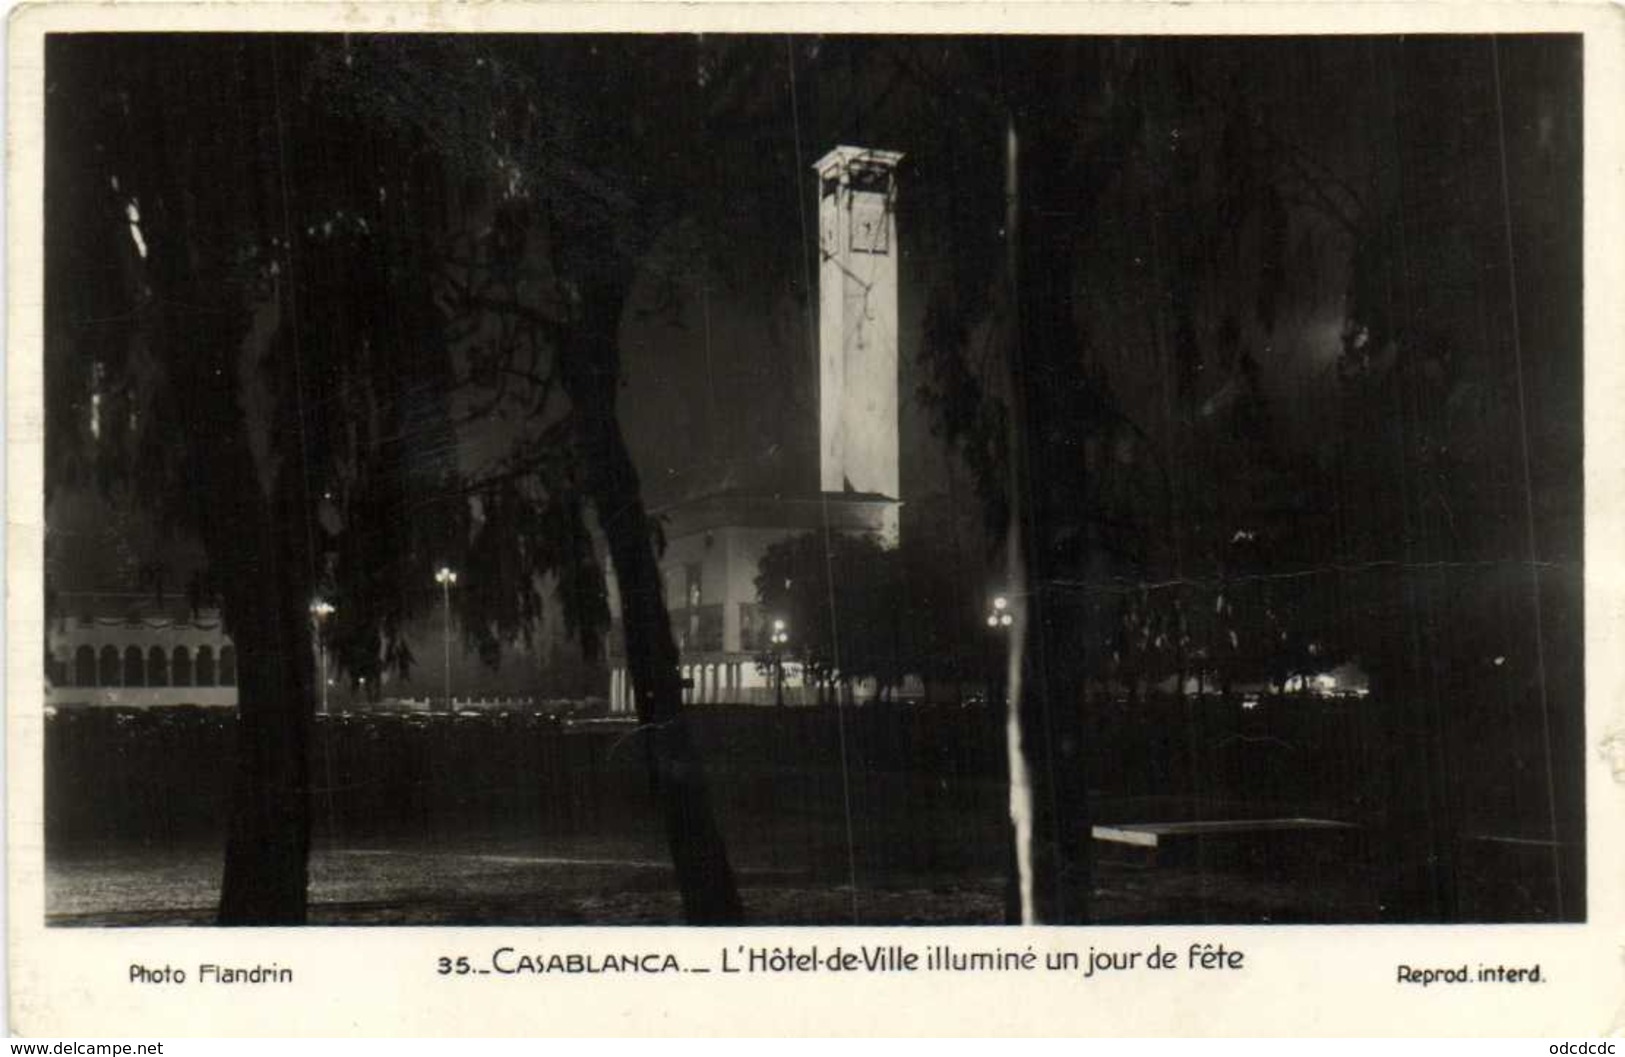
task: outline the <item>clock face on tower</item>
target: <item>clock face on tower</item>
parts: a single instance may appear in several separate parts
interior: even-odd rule
[[[882,255],[889,253],[889,222],[886,195],[873,193],[853,193],[851,203],[851,247],[853,251]]]

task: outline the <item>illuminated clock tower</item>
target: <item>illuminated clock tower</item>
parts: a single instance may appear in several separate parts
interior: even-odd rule
[[[839,145],[814,164],[819,178],[820,262],[820,479],[823,492],[883,496],[894,501],[885,508],[880,533],[883,544],[895,547],[900,534],[897,501],[900,497],[898,411],[898,298],[895,172],[901,153]]]

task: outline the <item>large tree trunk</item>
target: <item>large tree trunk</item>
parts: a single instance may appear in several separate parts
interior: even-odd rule
[[[237,636],[239,705],[235,773],[219,915],[221,925],[298,925],[306,922],[308,869],[311,821],[308,753],[311,731],[308,679],[303,678],[303,652],[294,647],[290,655],[284,655],[285,644],[266,650],[256,642],[260,633],[276,634],[267,627]]]
[[[1384,851],[1375,861],[1377,893],[1382,920],[1398,922],[1447,922],[1459,920],[1457,864],[1458,826],[1454,789],[1462,780],[1452,769],[1452,745],[1460,731],[1453,732],[1449,703],[1434,667],[1451,661],[1455,652],[1448,640],[1448,621],[1425,567],[1443,557],[1428,544],[1439,537],[1406,470],[1418,445],[1408,435],[1416,426],[1416,409],[1396,393],[1389,420],[1398,425],[1385,435],[1365,429],[1358,440],[1376,457],[1364,466],[1368,499],[1359,506],[1374,545],[1369,554],[1397,544],[1405,565],[1394,574],[1367,574],[1362,618],[1369,623],[1362,660],[1370,674],[1372,710],[1377,717],[1382,780],[1378,830]]]
[[[1072,313],[1073,231],[1045,215],[1065,179],[1065,145],[1056,142],[1044,116],[1048,104],[1046,79],[1035,70],[1027,75],[1007,132],[1007,225],[1010,296],[1016,312],[1010,386],[1012,433],[1011,572],[1023,581],[1015,612],[1020,625],[1012,634],[1011,695],[1022,760],[1012,760],[1012,776],[1029,793],[1030,837],[1024,850],[1019,827],[1014,864],[1028,863],[1030,906],[1021,907],[1022,916],[1045,924],[1089,921],[1091,876],[1082,753],[1082,686],[1065,677],[1073,666],[1060,662],[1080,647],[1083,628],[1068,621],[1049,590],[1055,564],[1052,549],[1062,522],[1079,511],[1065,503],[1080,487],[1083,466],[1056,449],[1053,383],[1078,365],[1067,361],[1078,345]],[[1007,914],[1015,908],[1015,900],[1007,900]]]
[[[1086,706],[1093,613],[1088,596],[1055,589],[1063,581],[1089,581],[1100,554],[1085,462],[1085,446],[1100,429],[1101,398],[1088,374],[1076,306],[1078,254],[1095,201],[1128,157],[1140,130],[1140,109],[1111,88],[1122,58],[1112,49],[1059,40],[1011,73],[1006,192],[1009,296],[1016,313],[1011,382],[1013,569],[1021,574],[1026,596],[1018,608],[1021,685],[1016,711],[1031,801],[1031,916],[1045,923],[1084,923],[1090,921],[1092,896],[1091,827],[1087,801]],[[1056,100],[1078,99],[1081,85],[1091,85],[1106,105],[1092,113],[1056,106]]]
[[[212,571],[220,580],[222,615],[238,654],[238,713],[234,778],[218,919],[221,925],[300,925],[306,923],[308,871],[312,818],[310,780],[316,686],[309,610],[318,554],[301,413],[304,382],[294,313],[283,310],[295,291],[284,286],[278,297],[257,306],[237,346],[224,348],[207,406],[236,408],[241,420],[222,432],[200,475],[210,504],[201,520]]]
[[[652,792],[664,813],[670,850],[687,922],[698,925],[726,925],[742,921],[742,907],[724,843],[710,806],[701,761],[681,706],[682,694],[678,650],[672,636],[654,544],[652,526],[641,497],[639,479],[616,418],[615,395],[618,382],[618,326],[627,285],[621,280],[583,299],[584,310],[563,361],[561,375],[577,416],[577,435],[583,458],[585,483],[607,541],[619,589],[627,662],[649,765]]]
[[[312,642],[307,612],[309,572],[297,485],[271,513],[239,540],[225,590],[224,615],[237,650],[239,699],[234,780],[218,921],[223,925],[298,925],[306,923],[311,819],[309,754],[313,722]]]

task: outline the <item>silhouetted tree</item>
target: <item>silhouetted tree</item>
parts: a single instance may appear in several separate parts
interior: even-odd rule
[[[313,715],[311,598],[319,591],[337,606],[322,631],[336,661],[358,680],[412,664],[402,622],[429,597],[433,565],[466,557],[480,586],[457,595],[470,635],[488,656],[501,636],[525,633],[539,615],[541,577],[558,580],[566,619],[589,645],[605,624],[603,581],[582,512],[595,504],[620,577],[659,801],[667,809],[684,900],[692,921],[732,920],[739,906],[687,732],[674,721],[676,662],[654,578],[653,536],[615,419],[618,322],[643,243],[622,244],[625,201],[596,178],[589,159],[567,174],[550,162],[524,174],[548,214],[515,193],[512,158],[590,109],[500,138],[470,120],[502,114],[528,125],[523,95],[485,96],[475,115],[450,96],[410,97],[430,77],[445,83],[480,75],[486,55],[464,47],[321,38],[57,38],[51,43],[48,127],[48,390],[51,481],[131,488],[173,527],[199,537],[239,656],[239,752],[220,916],[228,924],[286,924],[304,921],[310,828],[308,753]],[[543,353],[553,376],[531,375],[535,420],[499,458],[465,460],[470,429],[502,404],[495,378]],[[481,259],[461,262],[462,278],[497,271],[496,288],[556,295],[515,345],[512,318],[526,303],[469,304],[444,251],[461,222],[496,220],[469,239]],[[524,253],[527,215],[556,220],[552,285],[512,273]],[[563,425],[544,397],[550,384],[569,399]]]
[[[1490,900],[1469,834],[1510,830],[1543,840],[1541,855],[1521,865],[1498,863],[1497,887],[1514,875],[1527,898],[1518,915],[1574,918],[1584,901],[1579,802],[1581,646],[1580,243],[1578,48],[1555,39],[1474,39],[1390,42],[1371,49],[1371,94],[1386,103],[1424,93],[1438,106],[1390,107],[1372,135],[1368,209],[1359,219],[1338,371],[1342,415],[1336,434],[1337,546],[1343,564],[1366,571],[1342,584],[1350,641],[1369,670],[1380,726],[1384,794],[1377,818],[1395,852],[1383,861],[1384,914],[1395,920],[1459,920]]]
[[[638,280],[687,269],[685,231],[726,232],[737,220],[738,198],[722,175],[735,156],[698,149],[717,108],[746,142],[751,100],[738,98],[731,70],[697,40],[629,37],[407,42],[381,49],[370,59],[388,74],[371,79],[381,109],[421,120],[413,103],[453,88],[461,109],[435,130],[445,163],[471,176],[478,190],[459,203],[463,228],[473,233],[438,292],[446,312],[462,324],[457,346],[472,375],[489,381],[492,403],[525,423],[518,442],[500,451],[491,468],[514,502],[534,502],[538,490],[569,506],[562,516],[572,526],[590,505],[615,572],[627,659],[655,800],[663,812],[686,917],[696,925],[735,922],[743,914],[726,850],[709,805],[702,766],[681,706],[681,678],[658,566],[658,535],[618,418],[622,332]],[[575,624],[591,649],[601,611],[602,575],[587,557],[585,534],[575,534],[577,559],[561,589],[565,599],[592,599]]]
[[[810,682],[850,696],[854,681],[873,680],[877,696],[886,697],[911,676],[928,682],[955,683],[985,678],[985,659],[975,646],[986,630],[978,626],[980,599],[974,590],[975,580],[947,559],[939,546],[907,539],[896,549],[886,549],[872,536],[812,533],[792,537],[768,547],[760,560],[756,578],[757,596],[766,620],[785,620],[791,640],[784,652],[761,647],[759,663],[767,668],[785,658],[801,665]]]

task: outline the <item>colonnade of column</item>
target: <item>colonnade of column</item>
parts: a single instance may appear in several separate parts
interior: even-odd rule
[[[754,659],[714,661],[681,665],[680,674],[685,681],[683,700],[685,704],[741,703],[750,700],[748,690],[766,685],[757,671]],[[611,670],[609,697],[610,712],[618,714],[630,714],[636,711],[630,674],[625,668],[618,667]]]

